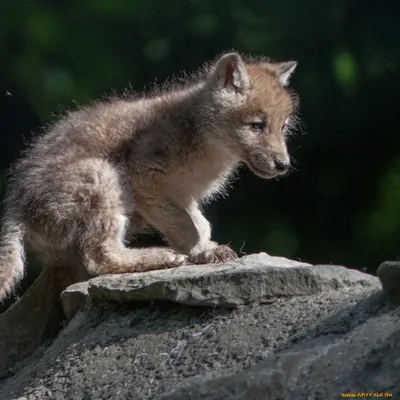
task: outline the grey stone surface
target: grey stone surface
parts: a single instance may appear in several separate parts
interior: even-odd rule
[[[271,356],[268,360],[250,369],[216,378],[212,378],[188,387],[172,391],[171,393],[156,398],[160,400],[206,400],[263,399],[340,399],[342,393],[371,393],[371,395],[359,397],[384,398],[385,393],[400,399],[399,369],[400,365],[400,310],[398,309],[383,315],[374,317],[351,330],[341,337],[334,338],[318,337],[301,343]]]
[[[394,261],[386,261],[380,265],[377,271],[377,274],[382,284],[383,289],[386,295],[390,301],[400,304],[400,262]]]
[[[66,290],[61,293],[61,299],[63,310],[68,320],[69,320],[75,315],[77,311],[84,308],[88,295],[88,282],[81,282],[69,286]]]
[[[87,288],[79,284],[63,293],[63,300],[64,308],[76,309],[76,296],[79,291],[88,292],[91,299],[105,299],[122,303],[133,301],[145,301],[166,300],[191,306],[234,307],[245,305],[256,301],[262,303],[278,297],[288,297],[300,295],[311,295],[322,291],[357,286],[379,287],[379,279],[354,270],[350,270],[340,266],[323,265],[314,267],[308,264],[260,253],[244,257],[228,263],[215,265],[187,266],[171,269],[154,271],[143,273],[101,276],[90,280],[87,284]],[[69,305],[70,300],[74,305]]]
[[[151,287],[156,281],[166,285],[166,276],[160,272],[147,281],[145,277],[135,287],[133,275],[109,277],[101,288],[108,288],[103,292],[91,291],[92,279],[88,291],[91,301],[75,315],[53,343],[37,352],[17,368],[15,374],[0,382],[0,399],[70,399],[201,400],[233,400],[246,399],[275,400],[330,399],[341,398],[339,393],[349,391],[387,391],[400,398],[398,372],[400,364],[400,309],[386,302],[378,279],[359,272],[335,266],[312,267],[289,263],[291,267],[278,267],[277,262],[286,260],[257,255],[244,258],[239,263],[208,267],[214,278],[205,281],[201,271],[193,269],[194,280],[190,280],[188,272],[171,270],[175,287],[181,282],[186,282],[186,293],[207,283],[219,294],[209,302],[204,301],[204,293],[191,305],[184,304],[186,298],[157,289],[156,293],[167,293],[159,302],[131,302],[147,298],[127,295],[133,288],[133,292],[145,282]],[[249,285],[255,272],[264,289],[262,302],[257,301],[255,295],[249,295],[250,290],[222,292],[220,285],[233,269],[238,275],[237,286]],[[271,283],[278,286],[271,296],[264,296]],[[234,278],[229,276],[227,285],[233,286]],[[264,270],[274,277],[268,281]],[[125,291],[122,278],[128,278]]]

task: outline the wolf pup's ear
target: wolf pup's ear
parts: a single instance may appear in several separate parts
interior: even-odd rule
[[[265,64],[265,68],[276,75],[280,83],[283,87],[285,87],[289,86],[291,77],[295,70],[297,66],[297,61],[287,61],[289,62],[273,63],[267,63]]]
[[[218,90],[224,89],[237,91],[238,92],[242,92],[250,87],[250,78],[241,57],[236,53],[229,53],[222,56],[217,62],[210,78],[213,87]]]

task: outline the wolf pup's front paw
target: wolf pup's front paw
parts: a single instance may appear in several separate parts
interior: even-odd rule
[[[178,267],[184,265],[188,263],[187,261],[188,257],[185,255],[177,253],[174,251],[169,249],[165,249],[166,255],[165,253],[166,265],[169,268],[173,268]]]
[[[209,264],[230,261],[238,258],[237,254],[227,245],[220,245],[212,249],[203,251],[195,255],[189,256],[189,262],[196,264]]]

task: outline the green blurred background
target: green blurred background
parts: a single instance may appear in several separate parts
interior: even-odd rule
[[[292,84],[301,97],[301,116],[305,127],[290,142],[291,153],[296,160],[296,171],[286,178],[276,181],[262,181],[243,168],[228,198],[219,200],[206,210],[214,226],[214,239],[229,243],[239,252],[248,253],[261,251],[315,263],[343,264],[373,273],[383,259],[398,259],[400,239],[400,194],[399,75],[400,55],[399,2],[355,0],[301,0],[171,0],[167,1],[107,0],[66,1],[0,0],[0,193],[4,190],[3,174],[29,137],[64,108],[84,104],[114,89],[130,88],[139,91],[182,70],[191,71],[220,52],[232,48],[247,53],[265,55],[277,60],[297,59],[299,63]]]

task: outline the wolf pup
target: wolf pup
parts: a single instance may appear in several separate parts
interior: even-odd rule
[[[227,246],[211,241],[211,226],[201,212],[200,205],[223,191],[228,178],[239,164],[244,163],[258,177],[269,179],[285,174],[291,166],[285,140],[296,119],[297,97],[288,87],[290,78],[296,67],[295,61],[276,63],[260,58],[248,58],[237,53],[227,53],[208,65],[192,79],[165,89],[141,96],[112,98],[67,113],[33,142],[11,169],[5,200],[0,239],[0,300],[5,298],[23,276],[25,252],[30,250],[47,267],[64,267],[81,270],[86,277],[114,273],[140,272],[175,267],[184,264],[216,263],[236,258],[235,252]],[[169,247],[129,248],[125,242],[128,237],[139,233],[149,227],[160,231]]]

